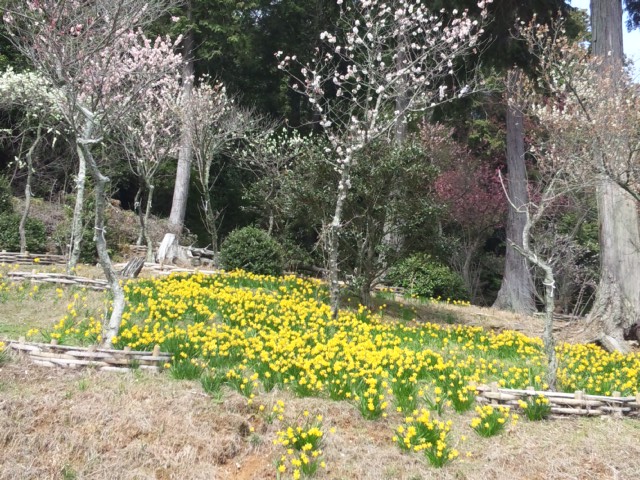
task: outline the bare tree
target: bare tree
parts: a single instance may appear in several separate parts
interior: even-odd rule
[[[113,296],[113,306],[110,318],[104,329],[103,340],[107,346],[118,333],[125,304],[124,292],[113,268],[108,252],[105,235],[105,196],[110,179],[104,174],[94,154],[94,148],[102,142],[103,136],[114,128],[147,89],[180,66],[182,57],[173,53],[175,44],[168,39],[159,38],[153,43],[139,29],[167,13],[176,4],[171,0],[156,0],[145,2],[137,0],[91,0],[33,1],[9,0],[3,18],[11,40],[37,73],[62,92],[58,106],[74,138],[81,163],[85,161],[95,182],[95,238],[99,259]]]
[[[553,325],[555,305],[555,295],[556,285],[552,260],[544,257],[537,250],[533,242],[534,236],[534,230],[542,221],[548,209],[557,199],[565,194],[570,188],[564,180],[565,176],[563,170],[555,170],[545,183],[538,202],[530,202],[526,204],[515,204],[509,196],[507,189],[501,176],[499,176],[511,207],[516,211],[524,216],[523,229],[519,236],[521,240],[521,245],[508,238],[508,241],[516,251],[524,257],[531,265],[540,269],[544,272],[543,280],[544,290],[544,311],[545,323],[543,335],[544,347],[547,358],[547,374],[546,381],[550,390],[554,390],[556,386],[557,374],[557,360],[555,348],[556,343],[553,333]]]

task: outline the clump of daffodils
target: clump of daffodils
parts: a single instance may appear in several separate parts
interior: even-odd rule
[[[294,480],[315,475],[319,468],[327,468],[322,456],[323,452],[321,448],[324,440],[324,433],[322,423],[322,416],[311,417],[306,410],[303,416],[303,420],[293,425],[286,426],[278,432],[273,444],[282,446],[285,451],[276,462],[276,466],[278,478],[283,478],[283,475],[290,475]]]
[[[542,420],[548,416],[551,412],[551,406],[548,398],[543,395],[538,395],[536,396],[529,396],[523,400],[519,400],[518,404],[528,419],[532,421]]]
[[[273,423],[276,419],[280,421],[284,420],[284,413],[285,405],[282,400],[277,400],[275,404],[269,409],[264,405],[259,405],[258,410],[264,414],[264,421],[270,424]]]
[[[424,400],[428,408],[432,411],[437,412],[440,416],[443,412],[445,407],[451,404],[451,401],[447,399],[441,387],[436,385],[431,392],[427,391],[425,394],[423,389],[418,392],[418,393]]]
[[[475,410],[478,415],[471,420],[471,426],[481,437],[491,437],[501,432],[509,421],[513,424],[517,423],[518,415],[510,413],[509,408],[502,406],[496,407],[489,405],[477,406]]]
[[[431,419],[429,410],[422,409],[413,416],[406,417],[404,423],[396,428],[395,434],[392,440],[403,450],[409,452],[422,452],[431,464],[436,467],[441,467],[458,457],[459,452],[449,444],[448,435],[451,429],[451,421],[445,422]]]
[[[356,383],[354,400],[357,406],[364,418],[373,420],[382,417],[386,417],[385,411],[388,407],[388,403],[385,396],[388,390],[388,384],[380,379],[375,377],[367,377]]]
[[[1,364],[5,361],[7,356],[6,351],[6,346],[4,342],[0,341],[0,364]]]

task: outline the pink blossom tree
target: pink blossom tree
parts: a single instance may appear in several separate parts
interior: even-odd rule
[[[11,0],[6,3],[3,19],[11,40],[37,73],[62,92],[58,106],[77,146],[80,165],[78,176],[76,212],[80,209],[84,188],[84,170],[88,166],[95,183],[95,237],[99,259],[113,296],[113,308],[109,319],[104,328],[103,341],[107,346],[118,333],[125,304],[124,293],[116,275],[108,253],[105,235],[105,192],[110,179],[103,173],[94,153],[95,146],[101,144],[105,135],[113,131],[135,104],[145,97],[144,92],[166,76],[176,71],[181,64],[181,57],[174,53],[175,43],[168,38],[148,39],[140,29],[168,12],[175,2],[171,0],[155,0],[144,2],[137,0],[27,0]],[[77,223],[81,223],[79,214],[74,214],[74,248],[79,247]]]
[[[468,11],[433,12],[420,0],[400,0],[396,2],[337,0],[342,10],[335,31],[321,33],[322,47],[317,47],[312,61],[304,62],[278,51],[279,67],[292,77],[292,87],[306,97],[329,141],[334,166],[340,174],[333,217],[325,227],[324,242],[327,251],[332,313],[336,318],[339,307],[339,256],[338,247],[344,206],[350,186],[350,173],[354,160],[354,154],[365,146],[391,133],[414,115],[454,97],[462,96],[474,88],[473,82],[456,80],[457,66],[462,58],[477,51],[481,25],[487,14],[484,0],[479,2],[478,18],[474,19]]]

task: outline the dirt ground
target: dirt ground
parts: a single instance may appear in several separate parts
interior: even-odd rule
[[[558,479],[631,480],[640,478],[640,423],[637,419],[569,418],[534,422],[522,421],[496,437],[481,440],[469,427],[470,414],[450,416],[454,423],[453,432],[461,457],[442,469],[435,469],[417,454],[404,454],[392,443],[393,430],[402,420],[395,414],[377,421],[364,421],[352,404],[319,399],[297,399],[288,392],[276,391],[256,396],[253,405],[247,405],[247,399],[230,390],[224,390],[221,399],[206,395],[197,382],[172,380],[168,375],[137,372],[118,374],[105,372],[56,370],[30,365],[25,359],[15,358],[0,367],[0,479],[276,479],[275,462],[284,451],[273,445],[277,430],[294,421],[304,410],[323,415],[326,434],[324,453],[327,469],[319,472],[316,479],[443,479],[526,479],[537,480]],[[266,423],[258,408],[261,403],[270,408],[278,398],[286,402],[285,422]],[[334,434],[327,432],[331,426],[337,428]]]

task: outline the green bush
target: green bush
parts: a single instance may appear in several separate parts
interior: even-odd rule
[[[258,274],[275,275],[283,274],[283,255],[281,246],[264,231],[253,227],[246,227],[232,231],[221,246],[220,253],[222,264],[227,270],[242,269]]]
[[[14,252],[19,251],[20,247],[19,225],[20,221],[20,216],[12,213],[2,213],[0,216],[0,250],[12,251]],[[25,229],[28,252],[42,252],[46,251],[46,244],[47,238],[45,225],[40,221],[32,218],[28,218],[25,225]]]
[[[9,180],[4,176],[0,175],[0,214],[13,213],[12,196],[12,192]]]
[[[391,268],[387,276],[387,281],[394,286],[406,288],[408,294],[414,294],[418,296],[457,300],[468,300],[468,295],[462,278],[448,267],[431,259],[430,255],[422,254],[416,254],[407,258],[395,266]]]

